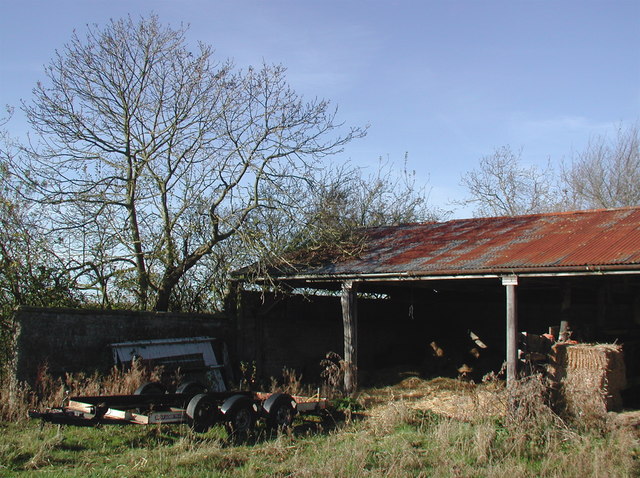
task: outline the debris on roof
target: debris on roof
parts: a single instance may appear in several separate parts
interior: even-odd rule
[[[298,255],[296,264],[279,268],[278,277],[389,274],[414,276],[463,274],[504,273],[524,271],[602,270],[640,268],[640,207],[541,214],[511,217],[459,219],[444,222],[381,227],[366,230],[363,247],[356,256],[309,264],[300,259],[305,255]]]

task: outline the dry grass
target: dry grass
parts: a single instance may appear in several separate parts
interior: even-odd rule
[[[371,405],[363,430],[375,437],[388,437],[409,424],[420,432],[420,442],[429,455],[429,459],[422,458],[422,463],[428,462],[430,472],[423,476],[451,476],[524,477],[537,476],[560,477],[625,477],[640,476],[639,455],[640,449],[639,414],[609,414],[611,425],[604,428],[591,422],[577,426],[562,419],[551,407],[549,382],[540,376],[532,376],[520,381],[509,390],[496,383],[475,385],[448,379],[425,381],[415,378],[406,379],[395,386],[369,392],[366,398]],[[405,470],[401,473],[388,476],[413,476]],[[408,453],[416,454],[412,448]]]
[[[438,378],[430,380],[424,380],[417,377],[409,377],[394,385],[368,391],[362,394],[360,398],[374,416],[377,412],[377,407],[393,402],[402,401],[408,404],[412,409],[433,412],[443,416],[465,421],[475,421],[493,417],[500,417],[505,415],[507,407],[507,397],[503,384],[497,381],[492,381],[480,384],[476,384],[448,378]]]
[[[272,377],[269,389],[272,392],[283,392],[292,395],[308,395],[309,387],[304,385],[302,381],[302,375],[297,373],[295,370],[284,367],[282,371],[282,376],[280,380]]]
[[[67,397],[82,395],[86,396],[131,394],[143,383],[160,380],[162,373],[162,368],[148,369],[134,361],[129,371],[113,367],[108,375],[96,374],[67,374],[63,377],[52,377],[45,366],[39,370],[36,382],[34,387],[5,377],[0,385],[0,421],[8,421],[13,422],[27,419],[28,409],[56,406],[62,406]],[[178,381],[180,376],[176,376],[171,380]]]
[[[638,477],[638,436],[622,422],[608,430],[574,429],[560,420],[549,407],[546,383],[537,377],[527,380],[508,391],[497,381],[476,385],[449,379],[423,380],[411,376],[393,386],[369,390],[358,398],[367,406],[362,420],[348,420],[327,432],[281,434],[273,439],[260,439],[249,446],[229,446],[215,429],[204,435],[193,434],[185,427],[114,427],[84,428],[47,426],[39,430],[36,424],[2,425],[10,429],[0,447],[0,473],[34,471],[61,476],[206,476],[239,477],[267,476],[280,477],[496,477]],[[123,378],[113,373],[92,390],[128,391],[107,386],[111,381],[123,382]],[[295,373],[285,373],[281,386],[298,387],[299,378]],[[138,379],[131,377],[128,387],[135,388]],[[81,379],[71,383],[86,385]],[[151,377],[141,374],[140,381]]]

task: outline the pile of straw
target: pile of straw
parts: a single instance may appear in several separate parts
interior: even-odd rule
[[[607,412],[621,409],[622,403],[621,392],[626,385],[624,360],[622,346],[611,344],[572,344],[558,343],[553,346],[549,370],[551,379],[555,382],[559,393],[559,398],[568,414],[576,417],[591,416],[601,416]]]
[[[389,412],[388,408],[390,404],[396,404],[401,402],[410,409],[415,410],[430,411],[443,416],[465,421],[472,421],[493,417],[504,416],[506,412],[506,403],[505,390],[501,383],[495,382],[482,383],[478,385],[449,378],[441,377],[429,380],[424,380],[417,377],[409,377],[396,385],[367,391],[367,395],[362,397],[368,410],[367,414],[377,419],[382,415]],[[392,412],[397,413],[395,407]]]

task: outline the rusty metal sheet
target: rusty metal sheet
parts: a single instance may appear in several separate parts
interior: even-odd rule
[[[299,267],[291,275],[307,275],[405,273],[419,275],[482,273],[488,271],[548,270],[559,271],[569,268],[626,268],[640,264],[640,207],[531,215],[514,217],[479,218],[454,220],[441,223],[429,223],[375,228],[367,231],[366,247],[358,257],[328,262],[315,267]]]

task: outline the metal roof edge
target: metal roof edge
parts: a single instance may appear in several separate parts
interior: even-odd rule
[[[435,273],[414,273],[410,272],[394,273],[365,273],[361,274],[355,273],[331,274],[307,274],[273,277],[272,280],[283,282],[292,281],[322,282],[351,280],[376,281],[440,280],[491,279],[500,278],[504,276],[516,275],[522,277],[584,276],[611,275],[627,275],[640,274],[640,265],[631,265],[613,266],[609,265],[601,266],[583,266],[556,268],[517,268],[489,269],[474,271],[469,271],[465,273],[457,273],[450,271],[443,271]],[[257,281],[266,280],[266,278],[261,278]]]

